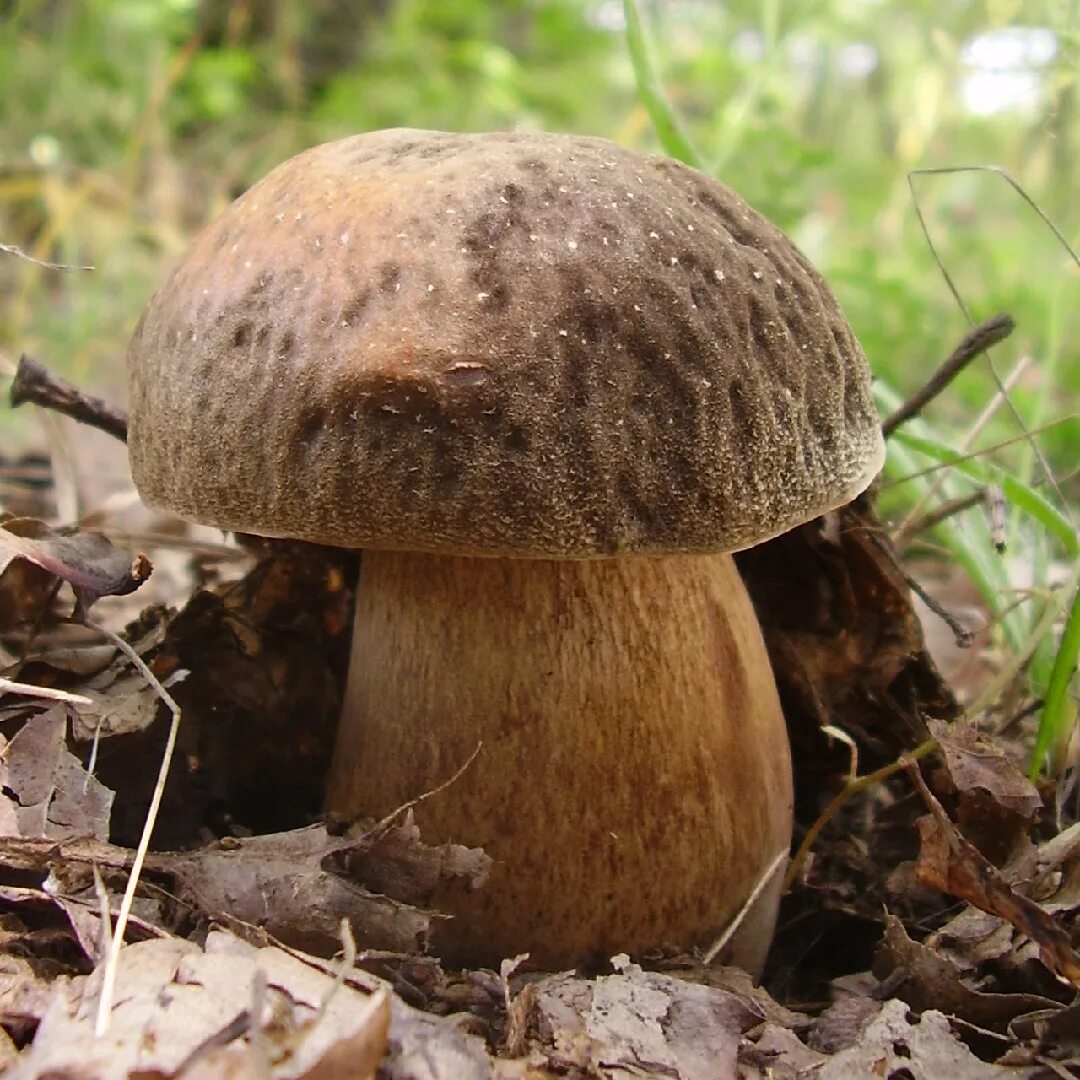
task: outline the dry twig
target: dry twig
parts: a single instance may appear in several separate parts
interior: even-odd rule
[[[86,394],[70,383],[49,371],[45,366],[23,353],[20,359],[10,390],[10,402],[13,408],[29,402],[38,405],[103,431],[123,442],[127,441],[128,419],[126,413],[96,397]]]
[[[883,422],[883,433],[887,438],[901,425],[916,415],[945,389],[957,375],[975,359],[994,345],[1008,337],[1015,327],[1015,322],[1010,315],[1002,314],[993,317],[974,327],[920,389],[911,396]]]

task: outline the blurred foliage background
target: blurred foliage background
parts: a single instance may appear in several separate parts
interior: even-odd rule
[[[618,0],[0,0],[0,239],[42,259],[97,266],[95,273],[58,273],[0,255],[0,349],[10,358],[27,351],[86,385],[121,395],[124,344],[144,303],[194,230],[277,161],[311,143],[366,129],[400,125],[455,129],[540,128],[604,135],[631,146],[660,149],[636,89]],[[967,327],[918,226],[906,173],[915,168],[990,163],[1005,167],[1072,241],[1076,239],[1080,4],[1073,0],[642,0],[655,60],[672,103],[707,166],[790,233],[829,278],[883,382],[902,394],[921,383]],[[1023,354],[1033,360],[1015,394],[1029,427],[1071,415],[1080,403],[1080,274],[1038,216],[996,175],[972,172],[917,180],[918,200],[941,255],[975,318],[1009,310],[1020,326],[995,359],[1004,372]],[[934,408],[935,423],[961,433],[993,392],[992,377],[980,362]],[[1075,495],[1080,426],[1073,419],[1041,436],[1061,481]]]

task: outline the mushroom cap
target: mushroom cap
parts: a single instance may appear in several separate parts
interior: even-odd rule
[[[276,167],[203,231],[144,313],[129,348],[131,462],[136,485],[148,503],[221,528],[343,546],[527,557],[584,558],[621,554],[736,550],[766,540],[855,497],[881,468],[883,444],[864,355],[823,280],[785,235],[724,185],[673,160],[632,152],[600,139],[536,133],[457,134],[389,129],[317,146]]]

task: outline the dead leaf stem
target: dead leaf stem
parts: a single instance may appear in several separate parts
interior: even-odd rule
[[[131,645],[117,634],[87,620],[86,625],[99,633],[123,652],[154,690],[170,711],[172,716],[158,774],[117,917],[115,928],[105,962],[95,1025],[95,1033],[99,1038],[107,1032],[111,1013],[119,957],[139,880],[159,811],[176,744],[181,714],[179,706]]]
[[[1015,320],[1009,314],[998,314],[972,328],[950,355],[931,376],[922,387],[913,394],[882,423],[883,434],[888,438],[898,427],[916,415],[942,392],[960,372],[979,356],[1009,336],[1015,327]]]

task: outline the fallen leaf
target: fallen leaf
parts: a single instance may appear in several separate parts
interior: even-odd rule
[[[204,948],[174,938],[133,944],[121,950],[118,980],[124,991],[114,1004],[107,1034],[96,1037],[94,1027],[102,972],[57,983],[31,1046],[20,1058],[14,1074],[22,1080],[77,1078],[81,1080],[121,1080],[132,1075],[199,1076],[199,1061],[216,1049],[236,1043],[254,1053],[261,1067],[257,1075],[292,1080],[364,1080],[373,1076],[387,1049],[390,1003],[385,989],[368,996],[276,948],[253,948],[224,931],[213,931]]]
[[[25,958],[5,952],[0,954],[0,1024],[21,1039],[34,1031],[47,1008],[53,992],[53,983]]]
[[[57,590],[57,584],[55,576],[35,564],[23,559],[9,558],[0,551],[0,631],[6,635],[19,626],[41,621]]]
[[[175,695],[184,710],[187,738],[199,757],[199,791],[214,793],[214,816],[226,812],[231,820],[256,833],[276,833],[315,819],[322,807],[326,774],[339,718],[348,651],[352,590],[348,583],[355,579],[355,553],[329,552],[309,545],[293,547],[258,564],[247,576],[216,593],[198,591],[170,624],[161,659],[193,672]],[[188,846],[195,842],[196,834],[174,846]]]
[[[897,987],[895,993],[917,1011],[936,1009],[993,1031],[1005,1031],[1018,1016],[1047,1009],[1055,1011],[1062,1006],[1052,999],[1031,994],[986,992],[969,985],[950,959],[926,945],[911,939],[898,918],[886,914],[885,930],[874,971]]]
[[[844,993],[840,995],[815,1019],[807,1040],[810,1047],[827,1054],[833,1054],[854,1044],[869,1018],[879,1010],[881,1003],[866,995]]]
[[[466,882],[471,889],[484,887],[492,861],[483,851],[457,844],[424,845],[411,808],[401,823],[390,825],[368,833],[360,831],[354,846],[345,859],[349,872],[373,891],[413,905],[430,907],[437,887],[447,880],[456,879]]]
[[[88,835],[98,840],[107,839],[113,793],[85,770],[80,762],[66,747],[67,712],[63,705],[31,717],[9,743],[0,763],[0,835],[27,837],[45,837],[56,840]]]
[[[849,766],[847,748],[838,742],[830,747],[820,730],[829,724],[843,730],[858,743],[863,772],[888,763],[928,737],[922,716],[952,717],[959,711],[955,699],[930,659],[908,585],[890,550],[886,532],[864,495],[845,508],[736,555],[737,564],[753,600],[776,676],[791,734],[797,778],[810,790],[829,789],[820,774],[843,778]]]
[[[887,1001],[866,1026],[853,1046],[833,1056],[813,1075],[820,1080],[851,1080],[855,1077],[903,1077],[918,1080],[988,1080],[1010,1077],[1030,1077],[1030,1071],[994,1065],[980,1060],[952,1033],[947,1016],[936,1010],[926,1010],[917,1019],[909,1018],[907,1006],[900,1000]]]
[[[986,792],[1002,807],[1030,821],[1042,807],[1042,800],[1036,787],[1004,754],[1001,749],[988,740],[972,724],[931,720],[929,726],[933,737],[937,739],[953,782],[960,793],[978,790]]]
[[[330,862],[335,855],[343,858],[360,846],[361,841],[331,837],[323,824],[302,829],[230,841],[193,852],[154,856],[147,865],[175,876],[181,896],[212,917],[233,917],[264,929],[279,940],[317,955],[334,952],[340,945],[340,920],[348,918],[359,948],[419,953],[426,950],[433,914],[402,900],[381,895],[334,869]],[[421,864],[430,863],[430,851],[416,840],[411,851]],[[364,864],[370,869],[378,868],[374,857]],[[477,852],[482,866],[487,857]],[[400,864],[401,850],[394,854]],[[455,874],[453,866],[445,872]]]
[[[620,969],[617,974],[590,980],[557,975],[537,982],[531,1027],[537,1031],[550,1066],[556,1070],[581,1069],[589,1075],[655,1075],[686,1080],[707,1080],[734,1075],[741,1034],[764,1020],[764,1016],[740,995],[646,971],[619,956],[612,962]]]
[[[388,1054],[380,1070],[380,1080],[492,1080],[493,1069],[483,1040],[461,1030],[451,1018],[443,1018],[419,1011],[395,999],[392,1004]]]
[[[148,918],[161,909],[161,895],[180,898],[185,919],[194,910],[209,919],[232,920],[266,932],[279,941],[317,955],[331,955],[340,948],[340,920],[347,918],[360,948],[400,953],[423,952],[433,921],[445,916],[372,891],[362,879],[353,878],[342,864],[346,855],[362,846],[363,840],[329,836],[325,826],[315,825],[304,829],[244,839],[229,839],[195,851],[151,853],[146,858],[139,903],[145,903]],[[62,841],[0,836],[0,866],[53,878],[65,897],[82,899],[90,891],[90,867],[97,865],[123,888],[123,874],[131,864],[132,851],[81,837]],[[448,874],[465,873],[465,881],[473,881],[472,873],[485,871],[489,859],[479,851],[448,860],[414,836],[407,843],[424,869],[413,877],[428,881],[431,866],[438,865]],[[408,850],[403,839],[394,852],[399,870]],[[379,868],[376,855],[363,864],[373,873]]]
[[[773,1022],[765,1022],[755,1041],[745,1040],[739,1049],[740,1078],[751,1078],[766,1077],[770,1080],[801,1080],[805,1077],[814,1077],[828,1059],[825,1055],[807,1046],[789,1029]]]
[[[131,673],[114,680],[104,692],[85,686],[81,691],[92,703],[79,706],[72,720],[72,737],[78,741],[87,743],[96,737],[102,739],[125,734],[133,734],[145,731],[154,723],[162,704],[161,698],[140,673]]]
[[[152,565],[146,555],[121,552],[102,534],[73,527],[54,528],[35,518],[9,518],[0,523],[0,568],[12,559],[24,559],[70,584],[75,592],[77,616],[81,618],[96,600],[105,595],[125,595],[137,590],[152,572]]]
[[[920,851],[916,867],[919,880],[947,894],[967,901],[984,911],[1000,916],[1038,944],[1043,962],[1051,971],[1080,987],[1080,958],[1073,948],[1068,933],[1035,902],[1015,891],[977,849],[956,830],[937,801],[923,785],[923,795],[933,812],[919,819]]]

